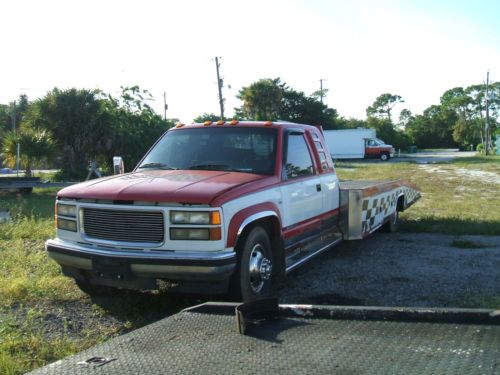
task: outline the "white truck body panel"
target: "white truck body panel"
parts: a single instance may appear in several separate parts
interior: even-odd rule
[[[331,156],[335,159],[348,159],[365,158],[365,139],[370,138],[376,138],[376,129],[367,129],[359,128],[357,129],[329,130],[324,131],[324,136]]]

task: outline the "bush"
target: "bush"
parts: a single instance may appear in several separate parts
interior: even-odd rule
[[[479,153],[484,153],[484,144],[481,143],[477,145],[476,150]]]

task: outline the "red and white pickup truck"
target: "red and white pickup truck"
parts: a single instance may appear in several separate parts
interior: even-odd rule
[[[149,151],[133,172],[89,181],[65,188],[58,193],[56,204],[57,237],[45,242],[49,256],[61,265],[64,274],[74,278],[82,289],[90,293],[98,292],[102,286],[138,289],[154,289],[167,285],[179,290],[206,293],[218,293],[233,289],[244,301],[260,298],[271,292],[273,277],[290,271],[343,240],[362,239],[381,227],[392,231],[396,229],[398,214],[421,196],[415,187],[402,181],[355,181],[339,182],[321,130],[313,126],[280,122],[220,122],[188,125],[179,124],[165,133]]]

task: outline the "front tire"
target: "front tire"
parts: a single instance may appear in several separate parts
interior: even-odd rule
[[[232,287],[238,296],[244,302],[254,301],[260,299],[268,297],[271,293],[271,289],[273,269],[271,245],[269,237],[266,231],[261,226],[255,226],[248,234],[241,245],[238,249],[238,269],[233,278]]]
[[[386,153],[382,153],[380,156],[381,161],[388,161],[390,159],[390,155]]]

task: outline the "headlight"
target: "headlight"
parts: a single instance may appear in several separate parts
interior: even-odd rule
[[[60,229],[76,232],[77,230],[77,226],[76,221],[72,220],[63,219],[61,218],[57,218],[57,228]]]
[[[63,216],[76,217],[76,206],[74,205],[61,204],[57,204],[57,215]]]
[[[170,211],[170,222],[173,224],[184,224],[207,225],[211,224],[215,225],[219,225],[221,222],[220,217],[220,213],[217,211]]]

